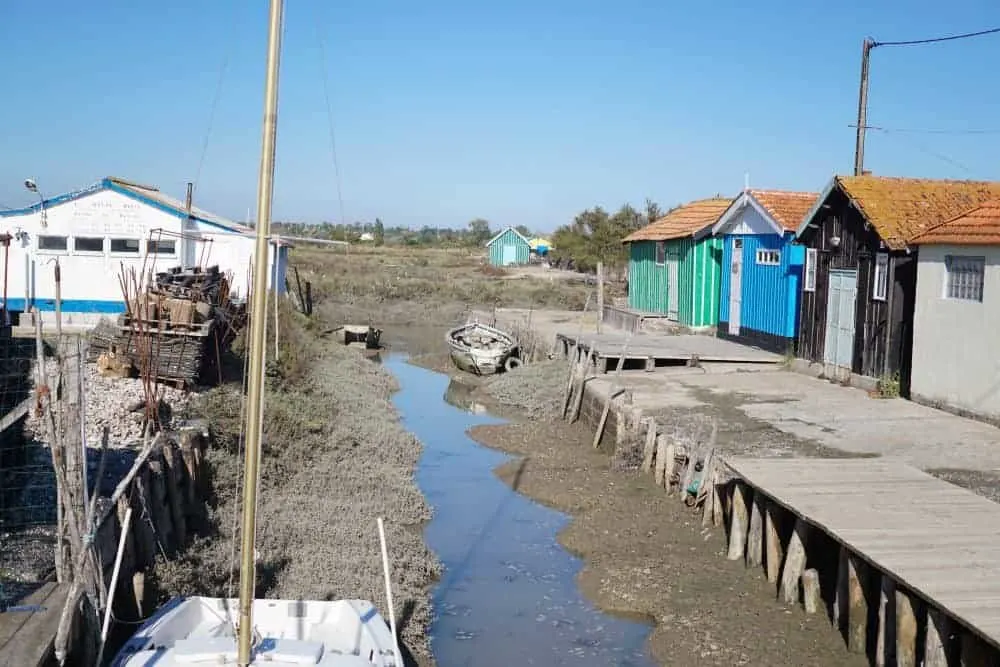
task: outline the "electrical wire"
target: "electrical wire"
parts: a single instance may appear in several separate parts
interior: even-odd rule
[[[982,36],[991,34],[1000,33],[1000,27],[978,31],[954,35],[932,38],[913,40],[879,42],[873,40],[872,47],[885,46],[901,46],[918,45],[943,42]]]
[[[325,42],[321,27],[319,14],[317,6],[315,16],[315,22],[320,55],[320,61],[323,83],[323,88],[328,119],[329,131],[334,172],[341,224],[347,224],[343,201],[342,186],[337,148],[334,118],[329,87],[329,77],[327,65]]]
[[[887,132],[910,134],[949,135],[987,135],[1000,134],[1000,129],[957,129],[953,130],[945,129],[901,128],[893,128],[871,125],[865,125],[865,130],[873,130]],[[848,127],[857,128],[857,124],[849,124]]]
[[[972,174],[974,171],[964,164],[945,155],[931,149],[915,141],[909,140],[904,142],[921,152],[938,159],[960,169],[968,174]],[[897,133],[887,129],[874,127],[868,128],[875,130],[887,135],[892,135]]]

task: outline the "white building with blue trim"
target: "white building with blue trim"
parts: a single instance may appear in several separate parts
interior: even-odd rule
[[[0,234],[7,233],[11,238],[4,262],[6,307],[10,313],[22,313],[36,307],[45,321],[53,319],[55,307],[55,262],[57,258],[61,269],[61,306],[64,325],[89,326],[101,318],[125,312],[125,300],[119,279],[123,268],[154,273],[178,266],[190,267],[218,265],[221,272],[231,272],[231,294],[245,299],[250,283],[250,266],[255,244],[253,229],[192,206],[162,193],[157,188],[108,177],[86,188],[41,201],[26,208],[0,211]],[[271,239],[268,261],[269,287],[284,294],[289,244]]]

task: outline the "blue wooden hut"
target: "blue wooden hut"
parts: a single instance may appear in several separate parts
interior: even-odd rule
[[[817,197],[815,193],[758,190],[747,189],[734,199],[713,228],[713,234],[724,237],[718,331],[718,337],[780,353],[794,351],[797,330],[804,248],[793,244],[797,228]]]
[[[507,227],[496,235],[486,243],[489,263],[494,266],[503,266],[528,264],[530,255],[530,242],[513,227]]]

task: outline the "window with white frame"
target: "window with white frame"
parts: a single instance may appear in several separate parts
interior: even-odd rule
[[[138,255],[140,251],[141,243],[140,239],[132,238],[110,238],[110,252],[114,254],[119,254]]]
[[[657,241],[655,245],[655,265],[661,265],[665,264],[665,258],[666,254],[665,243],[664,241]]]
[[[887,297],[888,287],[888,253],[878,252],[875,256],[873,281],[872,288],[872,300],[885,301]]]
[[[805,254],[804,279],[803,290],[809,292],[816,292],[817,268],[817,262],[818,254],[816,248],[807,248]]]
[[[947,299],[964,300],[982,302],[983,294],[985,263],[985,258],[980,256],[954,256],[948,255],[945,260],[945,276],[944,297]]]
[[[68,248],[68,240],[66,236],[44,235],[37,236],[38,250],[52,252],[66,252]]]
[[[173,255],[176,251],[176,244],[175,240],[157,240],[151,239],[147,241],[147,254],[156,255]]]
[[[781,254],[779,250],[763,249],[758,249],[756,252],[756,263],[759,265],[766,265],[775,266],[780,264],[781,258]]]
[[[73,246],[74,252],[85,253],[104,253],[104,237],[73,237]]]

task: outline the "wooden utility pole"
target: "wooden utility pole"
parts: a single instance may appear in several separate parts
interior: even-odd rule
[[[869,79],[869,63],[871,49],[877,44],[870,38],[866,38],[863,43],[857,122],[856,146],[855,153],[854,176],[863,176],[864,168],[864,155]]]

